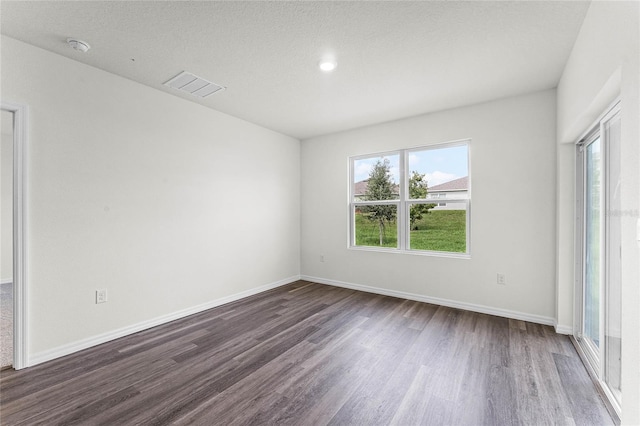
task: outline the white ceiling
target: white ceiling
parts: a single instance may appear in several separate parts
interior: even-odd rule
[[[395,119],[556,87],[590,2],[574,1],[453,1],[395,2],[329,1],[281,2],[85,1],[1,1],[1,33],[237,117],[301,139]],[[162,83],[184,70],[228,88],[202,100],[166,87]],[[331,74],[320,73],[316,64],[325,55],[334,55],[339,67]],[[87,41],[92,48],[86,55],[73,50],[65,42],[69,36]]]

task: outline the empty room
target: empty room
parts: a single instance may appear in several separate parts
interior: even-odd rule
[[[0,6],[0,98],[2,111],[0,264],[1,316],[0,425],[262,424],[323,425],[593,425],[640,425],[640,2],[625,1],[1,1]]]

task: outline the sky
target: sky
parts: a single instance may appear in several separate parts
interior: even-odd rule
[[[468,175],[468,163],[467,146],[455,146],[442,148],[412,151],[408,151],[409,161],[409,172],[416,171],[421,174],[424,174],[430,187],[456,179]],[[370,171],[374,164],[381,158],[388,158],[390,161],[390,171],[394,182],[399,184],[399,172],[400,156],[396,154],[382,157],[378,156],[355,160],[354,165],[354,182],[357,182],[368,179]]]

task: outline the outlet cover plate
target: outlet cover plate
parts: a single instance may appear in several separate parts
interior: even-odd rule
[[[107,302],[107,290],[105,289],[98,289],[100,290],[96,290],[96,304],[104,303]]]

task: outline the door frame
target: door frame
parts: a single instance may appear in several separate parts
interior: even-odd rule
[[[26,105],[9,102],[0,101],[0,109],[14,113],[13,146],[13,279],[14,325],[13,335],[14,347],[13,368],[17,370],[28,367],[28,320],[27,249],[26,245],[27,239],[27,208],[26,204],[27,194],[27,160],[28,122],[28,109]]]
[[[616,99],[598,118],[580,138],[576,143],[576,193],[575,262],[574,313],[574,327],[573,334],[578,352],[602,395],[606,405],[614,420],[619,423],[621,408],[619,399],[620,395],[615,395],[606,382],[604,376],[606,358],[605,353],[605,313],[609,255],[607,248],[609,239],[606,216],[609,200],[607,187],[610,173],[608,160],[610,141],[605,130],[605,124],[621,113],[621,99]],[[596,139],[596,134],[601,140],[601,204],[600,245],[602,252],[599,260],[600,264],[599,332],[601,344],[599,348],[595,348],[583,337],[584,313],[584,261],[586,248],[584,244],[585,226],[585,193],[586,171],[584,165],[584,148]]]
[[[579,295],[576,314],[578,319],[576,323],[577,331],[576,337],[579,343],[583,345],[583,350],[594,373],[599,377],[601,372],[601,363],[600,348],[584,336],[584,328],[586,299],[584,261],[586,257],[587,248],[584,242],[587,227],[585,211],[586,203],[586,192],[587,171],[585,166],[586,156],[585,152],[590,144],[600,139],[601,153],[601,184],[599,200],[600,204],[599,209],[601,213],[599,231],[599,240],[601,245],[604,238],[604,223],[605,207],[604,186],[606,171],[605,139],[602,135],[602,119],[581,141],[578,146],[579,153],[577,157],[578,163],[576,169],[579,173],[577,187],[579,187],[579,214],[578,231],[576,236],[579,241],[578,245],[580,249],[577,262],[577,281],[578,287],[575,292]],[[598,260],[599,264],[599,307],[598,312],[602,313],[603,309],[604,263],[604,252]],[[602,315],[598,315],[599,328],[599,335],[603,332]]]

